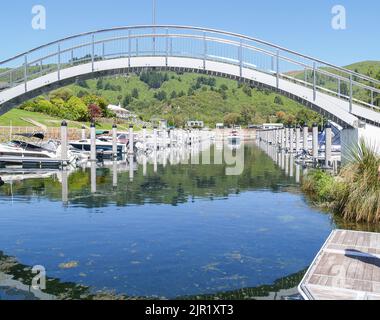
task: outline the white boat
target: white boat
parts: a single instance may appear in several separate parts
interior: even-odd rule
[[[6,143],[0,144],[0,162],[8,164],[14,164],[36,163],[45,164],[58,164],[62,162],[62,151],[61,146],[52,141],[45,143],[42,142],[43,136],[42,134],[33,134],[29,135],[21,135],[30,138],[37,138],[42,141],[39,143],[28,142],[16,140]],[[74,154],[68,151],[68,155],[67,163],[76,163],[77,158]]]
[[[86,140],[82,140],[70,141],[69,143],[72,148],[77,151],[88,152],[92,151],[91,150],[91,140],[89,139],[84,139]],[[96,148],[97,152],[112,152],[113,148],[113,143],[111,142],[97,139],[96,142]],[[126,153],[127,148],[128,147],[124,144],[117,143],[117,151],[119,155]]]

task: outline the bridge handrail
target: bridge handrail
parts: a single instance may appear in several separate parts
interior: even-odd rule
[[[0,62],[1,65],[9,62],[41,49],[48,47],[52,45],[61,43],[65,41],[85,36],[98,34],[102,33],[126,30],[151,29],[182,29],[205,32],[225,35],[259,43],[271,47],[275,49],[295,55],[332,68],[349,74],[380,85],[380,81],[370,77],[345,68],[340,67],[327,62],[286,48],[260,39],[232,32],[209,28],[179,25],[136,25],[134,26],[125,26],[98,30],[82,33],[59,39],[37,47]]]
[[[176,25],[138,25],[105,29],[78,34],[57,40],[32,49],[8,59],[0,61],[0,65],[6,68],[0,73],[0,91],[25,81],[25,88],[27,88],[26,82],[51,70],[57,71],[59,79],[61,69],[91,60],[94,66],[94,61],[105,58],[104,47],[105,43],[129,40],[128,52],[121,51],[120,57],[129,57],[147,54],[154,56],[160,55],[170,57],[174,56],[199,58],[205,61],[226,61],[230,64],[239,66],[242,74],[242,68],[251,69],[274,75],[278,78],[291,79],[308,87],[313,87],[314,93],[319,90],[337,96],[342,99],[347,99],[347,90],[351,90],[348,97],[351,111],[354,101],[367,107],[379,110],[380,108],[375,105],[375,101],[380,93],[380,81],[367,76],[285,48],[259,39],[236,33],[207,28]],[[166,50],[162,47],[142,50],[131,48],[131,40],[136,39],[136,47],[140,38],[151,38],[155,44],[155,39],[166,38]],[[216,43],[232,46],[238,49],[233,55],[239,58],[231,58],[231,54],[223,56],[209,54],[208,47],[210,43]],[[168,38],[173,44],[173,38],[204,41],[205,51],[199,48],[190,42],[191,51],[187,51],[189,43],[175,47],[175,54],[168,50]],[[257,67],[255,61],[253,65],[250,59],[245,58],[245,50],[253,51],[272,59],[272,68],[267,68],[269,60],[264,59],[260,56],[254,55],[255,59],[261,59]],[[74,60],[73,52],[78,49],[92,46],[91,54],[87,54],[79,59]],[[295,71],[282,72],[278,66],[281,60],[295,67]],[[94,47],[103,44],[103,55],[95,52]],[[92,38],[81,39],[82,42],[64,43],[70,40],[88,36]],[[128,31],[128,34],[112,35],[108,37],[109,33],[116,31]],[[138,33],[133,30],[153,29],[153,31]],[[341,92],[341,83],[349,84],[345,88],[345,92]],[[116,57],[119,55],[113,51],[107,57],[112,56]],[[67,55],[62,58],[67,52],[71,52],[71,60]],[[299,79],[304,71],[305,81]],[[100,34],[108,34],[103,37],[94,37]],[[327,83],[325,78],[318,77],[318,75],[327,76]],[[226,50],[221,45],[217,50]],[[15,67],[10,66],[10,62],[14,62]],[[38,51],[40,56],[33,54]],[[161,33],[163,28],[167,33]],[[47,47],[49,50],[41,51]],[[23,61],[17,60],[24,57]],[[338,92],[334,92],[336,86]],[[49,63],[50,59],[55,61]],[[360,99],[355,98],[356,94]],[[1,82],[1,78],[6,80]]]

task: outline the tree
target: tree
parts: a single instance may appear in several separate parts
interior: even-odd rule
[[[77,85],[83,88],[88,89],[89,89],[89,86],[86,80],[78,79],[76,82]]]
[[[89,116],[88,109],[85,104],[80,98],[73,96],[67,101],[66,106],[66,107],[71,114],[71,119],[75,121],[87,121],[89,120]]]
[[[165,91],[162,90],[154,94],[154,96],[157,100],[161,101],[165,101],[167,99],[167,95]]]
[[[221,90],[223,91],[227,91],[228,90],[228,86],[226,84],[222,84],[220,87]]]
[[[96,85],[97,90],[103,90],[104,88],[103,78],[99,78]]]
[[[243,85],[242,89],[243,91],[247,96],[252,97],[252,90],[249,86],[245,84],[246,85]]]
[[[285,121],[287,117],[285,112],[280,111],[276,113],[277,122],[280,123],[285,123]]]
[[[133,89],[131,94],[132,98],[137,99],[139,98],[139,90],[136,88]]]
[[[102,117],[102,111],[100,107],[95,104],[92,104],[88,106],[88,112],[91,119],[91,120],[96,122],[96,118],[97,119]]]
[[[170,99],[174,99],[177,98],[177,92],[176,91],[172,91],[171,96],[170,94]]]
[[[250,122],[251,121],[253,112],[252,113],[252,108],[248,106],[243,106],[240,113],[241,117],[241,120],[243,124],[248,125]]]
[[[133,98],[132,97],[130,94],[127,94],[124,98],[122,103],[124,107],[130,106],[129,105],[132,101]]]
[[[240,123],[240,114],[236,113],[228,113],[224,118],[224,123],[229,126],[232,126]]]
[[[274,100],[274,103],[280,105],[284,105],[282,98],[280,96],[276,96]]]
[[[59,89],[52,92],[51,93],[49,96],[50,100],[51,99],[59,98],[65,101],[68,101],[73,95],[73,91],[69,89],[65,88],[61,88],[63,89]]]

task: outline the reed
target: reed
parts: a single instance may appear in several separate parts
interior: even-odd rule
[[[311,199],[320,206],[327,208],[342,216],[346,220],[361,222],[380,223],[380,183],[378,170],[380,165],[380,159],[378,151],[374,146],[369,145],[362,139],[358,145],[351,149],[349,163],[343,167],[340,173],[337,177],[333,177],[328,173],[318,170],[313,171],[304,179],[302,187],[303,191],[308,194]]]

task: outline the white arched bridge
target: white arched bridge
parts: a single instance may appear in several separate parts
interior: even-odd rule
[[[247,83],[252,86],[270,89],[295,100],[306,106],[311,108],[348,129],[359,129],[369,125],[375,128],[380,127],[380,109],[377,105],[380,91],[380,81],[369,77],[275,45],[258,39],[234,33],[211,29],[185,26],[161,25],[143,25],[108,29],[85,33],[58,40],[0,62],[0,116],[25,101],[47,91],[72,83],[82,78],[86,79],[120,73],[126,73],[148,68],[159,69],[166,69],[184,72],[188,71],[226,77]]]

